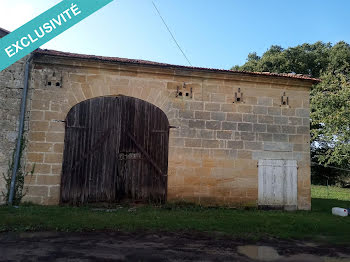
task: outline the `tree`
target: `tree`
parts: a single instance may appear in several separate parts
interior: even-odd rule
[[[273,46],[260,57],[255,53],[250,53],[245,64],[241,66],[236,66],[232,68],[233,70],[254,71],[262,72],[266,71],[278,73],[291,73],[304,74],[319,78],[323,80],[312,88],[311,97],[311,131],[312,159],[321,165],[325,166],[334,165],[343,169],[350,169],[350,58],[350,45],[342,41],[333,46],[329,43],[317,42],[313,44],[306,43],[298,46],[285,49],[279,46]],[[345,171],[331,172],[339,177],[350,177],[350,173]],[[322,172],[328,172],[329,170],[323,168]]]

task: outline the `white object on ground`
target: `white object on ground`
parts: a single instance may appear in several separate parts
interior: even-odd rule
[[[333,215],[344,216],[348,216],[348,210],[344,208],[343,208],[336,207],[332,208],[332,213]]]

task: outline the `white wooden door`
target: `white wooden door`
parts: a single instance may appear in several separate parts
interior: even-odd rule
[[[297,209],[297,161],[293,160],[259,160],[259,164],[258,175],[259,179],[258,194],[258,202],[259,206],[282,207],[290,209]]]

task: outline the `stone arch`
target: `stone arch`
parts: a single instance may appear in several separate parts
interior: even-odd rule
[[[65,125],[65,141],[61,185],[61,203],[82,204],[90,202],[116,202],[126,199],[133,201],[147,201],[166,202],[167,186],[169,131],[169,122],[164,112],[152,104],[139,99],[125,96],[103,96],[86,100],[73,107],[67,115]]]
[[[171,93],[167,90],[166,86],[160,86],[158,82],[154,82],[154,88],[151,83],[144,86],[140,84],[144,80],[137,80],[136,84],[128,85],[121,80],[123,79],[117,79],[117,85],[110,84],[108,85],[103,84],[103,82],[97,82],[88,83],[83,84],[71,83],[68,91],[67,92],[67,101],[69,106],[66,109],[65,113],[67,114],[70,108],[81,102],[85,100],[102,96],[116,96],[120,95],[129,96],[140,99],[153,104],[158,107],[170,117],[169,113],[171,110],[171,103],[170,99]]]
[[[36,165],[34,178],[25,182],[29,188],[26,200],[41,204],[58,204],[60,187],[60,181],[62,169],[63,149],[65,131],[64,126],[65,117],[72,108],[79,103],[88,99],[104,96],[115,96],[122,95],[129,96],[141,99],[154,105],[161,109],[167,116],[169,121],[172,122],[174,115],[172,111],[171,93],[167,88],[166,82],[162,80],[152,79],[139,79],[119,76],[111,74],[111,76],[90,75],[85,73],[67,72],[63,72],[63,82],[61,87],[49,89],[42,85],[37,81],[33,81],[33,94],[29,106],[30,114],[28,135],[29,139],[26,151],[27,170],[31,170],[32,165]],[[40,79],[38,72],[34,72],[33,79]]]

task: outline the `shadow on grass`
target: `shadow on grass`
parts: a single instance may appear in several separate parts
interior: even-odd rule
[[[314,212],[331,213],[331,210],[333,207],[350,208],[350,201],[346,201],[334,199],[327,199],[317,198],[313,198],[312,201],[312,211]]]

